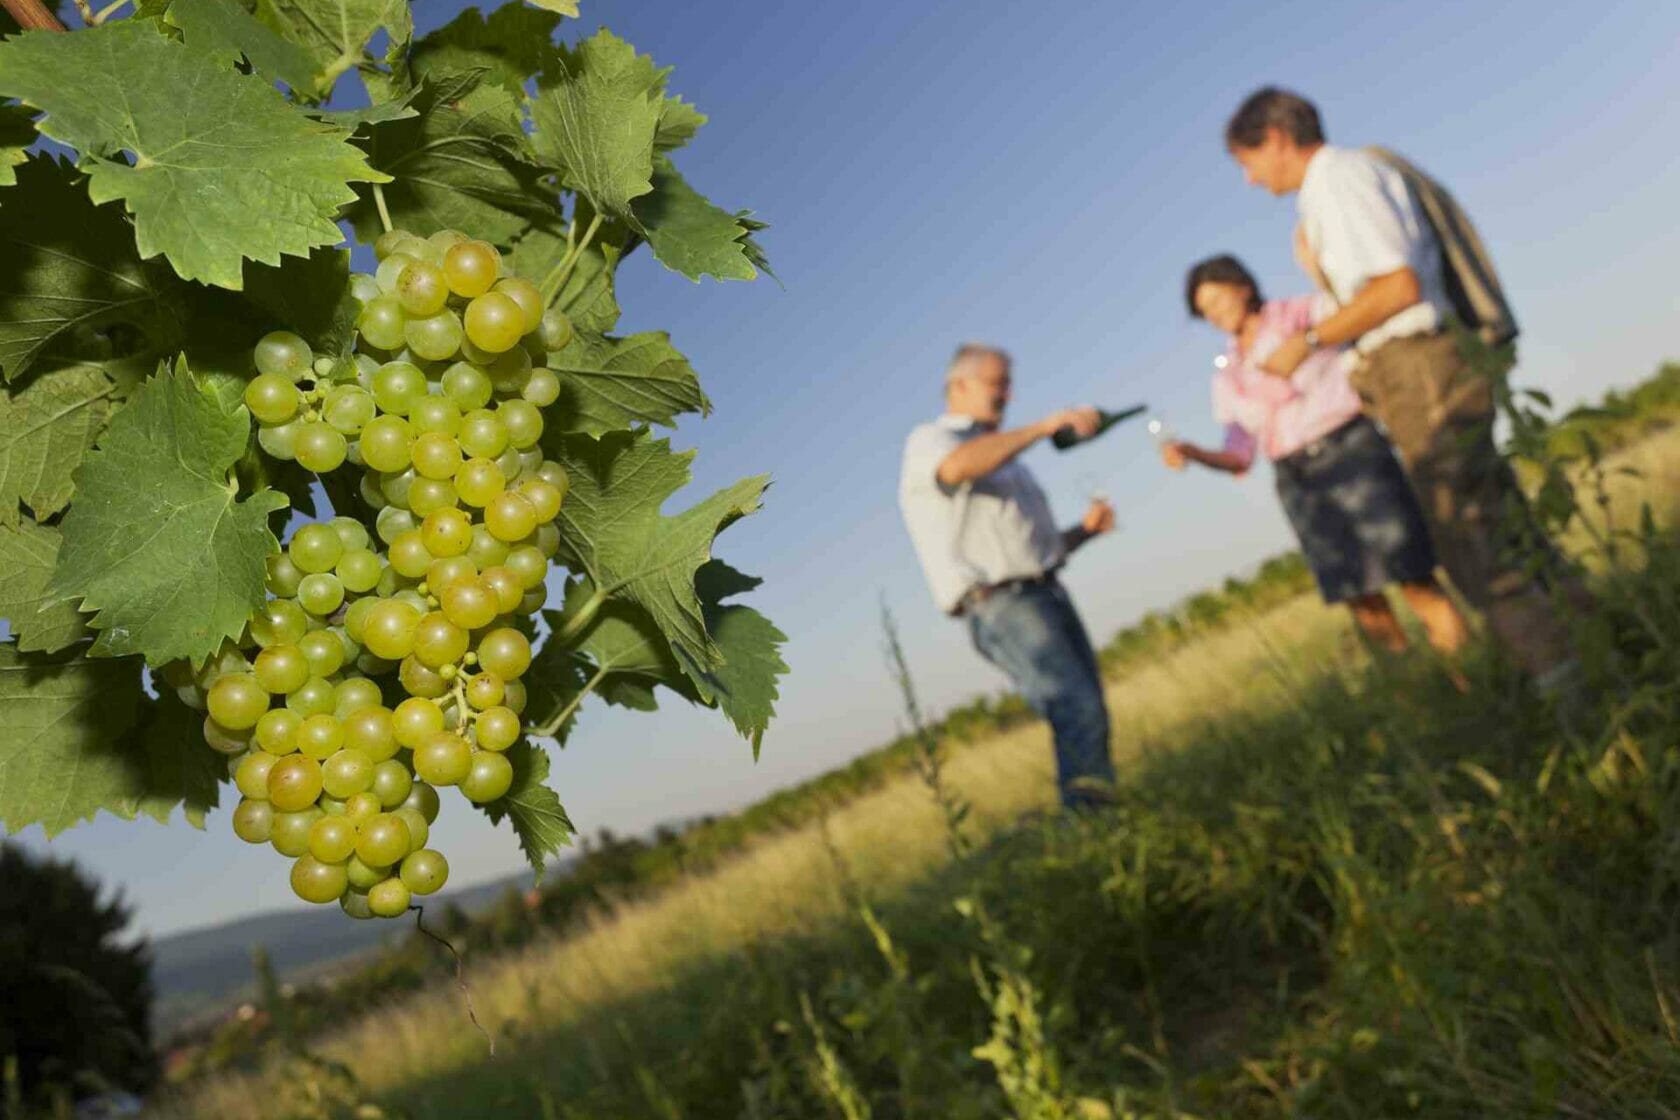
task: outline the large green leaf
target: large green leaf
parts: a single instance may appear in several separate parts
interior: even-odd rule
[[[715,558],[696,572],[696,592],[703,605],[706,628],[722,653],[722,664],[706,667],[685,653],[677,653],[703,701],[717,705],[752,746],[756,758],[779,696],[777,682],[789,669],[778,652],[787,637],[762,614],[750,607],[724,601],[759,584]]]
[[[667,267],[697,281],[705,274],[721,279],[753,280],[757,274],[745,245],[750,232],[735,215],[714,205],[690,186],[667,158],[655,159],[652,193],[637,199],[632,208],[653,252]]]
[[[508,244],[534,220],[558,218],[553,199],[537,185],[540,173],[521,125],[518,95],[493,84],[472,84],[473,75],[442,77],[434,72],[421,96],[414,101],[418,116],[373,125],[364,133],[373,165],[394,178],[382,191],[393,225],[423,235],[451,227],[498,244]],[[349,215],[360,237],[372,241],[383,228],[372,193],[364,193]]]
[[[46,519],[65,507],[73,493],[73,473],[107,421],[114,385],[99,368],[86,364],[39,370],[26,381],[0,390],[0,527],[19,524],[19,501],[27,505],[37,519]]]
[[[574,47],[561,47],[540,80],[532,107],[537,152],[559,168],[562,184],[585,195],[598,211],[629,217],[631,200],[652,191],[654,142],[661,116],[663,74],[626,42],[604,29]]]
[[[140,812],[166,824],[177,805],[182,808],[186,821],[202,829],[206,813],[218,805],[220,784],[227,776],[227,759],[208,746],[203,735],[204,715],[185,706],[168,687],[160,687],[158,699],[142,702],[137,722],[125,738],[123,748],[141,769],[140,782],[121,812],[130,818]]]
[[[407,60],[415,76],[424,77],[428,74],[485,70],[485,79],[521,97],[528,77],[542,69],[552,52],[553,34],[562,16],[518,3],[507,3],[486,16],[470,6],[448,24],[425,35],[414,43]]]
[[[492,822],[510,821],[522,850],[539,875],[545,870],[547,859],[557,854],[572,841],[575,831],[556,793],[544,783],[550,770],[550,760],[546,751],[528,740],[521,740],[506,753],[514,769],[514,783],[507,794],[483,807]]]
[[[704,609],[695,592],[695,572],[709,560],[713,540],[727,525],[758,508],[768,478],[747,478],[674,516],[662,515],[661,506],[688,481],[692,453],[673,454],[667,441],[653,439],[644,432],[619,432],[600,437],[554,435],[545,441],[545,450],[567,468],[572,483],[558,519],[562,559],[572,571],[587,575],[601,594],[624,596],[643,607],[676,653],[708,671],[721,666],[724,656],[706,630]]]
[[[94,816],[101,808],[128,817],[147,780],[144,764],[121,744],[133,724],[142,695],[139,664],[129,659],[89,659],[85,645],[55,656],[22,653],[10,642],[0,644],[0,753],[0,825],[13,832],[36,823],[50,836]]]
[[[265,560],[278,546],[267,525],[268,514],[287,505],[284,495],[264,489],[240,501],[229,472],[246,447],[250,421],[243,407],[228,410],[201,389],[184,367],[162,372],[145,384],[113,418],[104,435],[76,473],[76,498],[62,524],[64,540],[50,592],[56,598],[78,598],[100,632],[93,653],[105,656],[140,653],[153,665],[182,658],[201,663],[226,638],[235,637],[264,599]]]
[[[561,273],[569,247],[565,229],[546,224],[533,227],[517,239],[506,259],[515,274],[530,279],[541,287],[553,276],[558,281],[551,295],[551,305],[565,312],[579,332],[600,335],[613,330],[621,313],[616,296],[615,272],[619,261],[634,236],[620,221],[603,222],[592,242],[582,250],[568,272]],[[573,236],[578,236],[579,220],[575,217],[572,224]]]
[[[245,272],[245,295],[259,313],[269,316],[264,330],[287,329],[304,337],[319,355],[335,356],[348,349],[353,340],[358,305],[349,291],[350,256],[347,250],[318,248],[307,258],[287,257],[278,267],[248,263]]]
[[[37,155],[18,168],[18,184],[5,190],[0,206],[0,371],[8,380],[17,378],[44,354],[75,349],[76,335],[125,323],[146,336],[162,336],[176,329],[161,296],[164,270],[143,263],[135,250],[131,228],[117,205],[95,206],[83,188],[80,174],[53,158]]]
[[[625,338],[590,336],[580,332],[564,349],[549,354],[545,363],[559,375],[563,392],[555,407],[555,430],[599,435],[641,424],[671,425],[679,414],[692,411],[708,412],[710,405],[688,360],[672,346],[665,332],[647,332]]]
[[[32,112],[23,106],[14,104],[0,104],[0,187],[12,185],[16,182],[16,167],[27,159],[27,149],[36,139]]]
[[[571,18],[579,18],[579,0],[531,0],[537,7],[558,13]]]
[[[87,637],[86,620],[71,604],[58,603],[41,610],[46,586],[56,561],[61,536],[56,528],[25,520],[14,527],[0,527],[0,617],[7,621],[18,649],[23,652],[56,651]]]
[[[297,93],[309,98],[324,97],[332,88],[311,54],[257,19],[235,0],[173,0],[166,13],[166,22],[180,29],[187,44],[209,52],[247,60],[257,73],[282,81]]]
[[[656,148],[663,150],[673,150],[686,145],[709,118],[689,103],[676,96],[667,96],[662,103],[660,118],[655,137]]]
[[[412,36],[412,18],[407,0],[257,0],[256,18],[307,53],[313,60],[318,79],[313,94],[323,96],[332,89],[339,76],[362,61],[366,44],[382,28],[388,32],[393,50],[400,50]]]
[[[181,276],[237,290],[244,258],[275,264],[283,254],[304,255],[313,247],[343,240],[334,219],[340,207],[355,198],[349,182],[383,180],[347,140],[348,130],[310,117],[291,107],[267,81],[221,68],[213,55],[168,38],[141,20],[126,20],[69,34],[28,33],[0,43],[0,90],[46,112],[39,130],[79,151],[94,202],[122,199],[135,218],[136,241],[142,258],[163,253]]]

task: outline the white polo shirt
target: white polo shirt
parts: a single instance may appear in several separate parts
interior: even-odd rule
[[[937,467],[953,449],[986,431],[969,417],[947,414],[914,429],[905,442],[899,490],[900,508],[935,601],[946,612],[954,611],[971,587],[1038,576],[1060,564],[1066,555],[1045,494],[1018,458],[978,480],[956,487],[944,487],[937,478]]]
[[[1354,345],[1366,354],[1390,339],[1434,331],[1444,324],[1450,308],[1441,273],[1441,251],[1432,229],[1418,209],[1398,171],[1363,151],[1325,145],[1315,152],[1307,166],[1297,199],[1298,213],[1308,240],[1339,303],[1348,304],[1372,278],[1409,266],[1419,279],[1421,299],[1360,337]]]

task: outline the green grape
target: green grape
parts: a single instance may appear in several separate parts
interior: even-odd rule
[[[404,532],[412,531],[418,529],[418,521],[410,511],[397,504],[381,511],[376,520],[376,530],[381,541],[388,545]],[[407,490],[406,483],[403,490],[406,496]]]
[[[375,417],[362,428],[359,444],[364,462],[371,469],[389,474],[403,471],[409,466],[413,432],[407,421],[400,416],[386,414]],[[393,503],[402,504],[387,490],[386,495]]]
[[[398,671],[399,682],[410,695],[431,699],[441,698],[448,693],[451,684],[441,674],[425,665],[412,654],[401,662]]]
[[[392,815],[403,821],[410,831],[410,852],[424,848],[429,839],[429,823],[418,810],[400,808],[400,801],[397,807],[390,810]],[[405,767],[402,772],[405,780],[409,777]],[[410,779],[408,785],[413,785]]]
[[[371,788],[374,778],[375,764],[366,756],[356,751],[341,748],[322,763],[322,779],[324,791],[331,796],[346,799]]]
[[[450,623],[464,631],[475,630],[489,625],[499,612],[499,595],[492,589],[475,579],[458,581],[438,592],[441,613]]]
[[[326,680],[318,677],[312,677],[303,687],[292,693],[286,699],[286,707],[306,718],[331,712],[334,706],[335,696],[334,686]]]
[[[365,527],[354,518],[346,516],[334,516],[327,524],[339,538],[342,546],[346,550],[368,547],[371,541],[370,535]]]
[[[405,334],[405,317],[399,301],[392,295],[382,294],[363,305],[358,315],[356,325],[363,341],[368,345],[381,350],[391,350],[403,345]]]
[[[294,535],[288,547],[289,553],[293,561],[301,571],[312,574],[330,572],[335,567],[342,555],[344,548],[342,539],[330,524],[312,523],[300,527]]]
[[[468,800],[476,804],[484,804],[500,799],[511,787],[514,772],[508,758],[500,754],[481,751],[473,755],[470,771],[460,784],[460,788]]]
[[[523,681],[507,681],[504,701],[504,705],[517,714],[523,715],[527,701],[527,690]]]
[[[444,591],[461,580],[475,579],[477,575],[476,567],[469,557],[463,555],[436,559],[427,567],[425,580],[429,593],[435,597],[441,597]]]
[[[363,644],[375,655],[388,660],[400,660],[412,652],[415,632],[421,617],[420,612],[406,603],[394,600],[386,600],[380,602],[368,612],[363,624]]]
[[[364,791],[345,800],[345,817],[360,826],[381,811],[377,797],[370,792]]]
[[[265,799],[245,799],[237,806],[232,815],[232,827],[236,836],[245,842],[255,844],[266,843],[270,839],[274,815],[272,805]]]
[[[414,895],[428,895],[440,889],[447,881],[449,868],[445,857],[435,850],[423,848],[406,857],[401,865],[400,874],[401,881]]]
[[[276,810],[289,813],[305,809],[313,804],[322,791],[321,769],[319,763],[313,758],[298,754],[290,754],[277,758],[268,775],[268,798]]]
[[[472,521],[464,511],[452,508],[438,510],[426,516],[420,527],[420,536],[425,549],[431,556],[439,558],[461,556],[466,552],[471,542]]]
[[[346,748],[358,751],[378,764],[395,757],[400,748],[395,735],[393,713],[380,704],[359,709],[343,717]]]
[[[425,374],[416,366],[406,361],[393,361],[383,364],[374,375],[372,389],[377,405],[383,412],[405,416],[414,401],[428,395],[429,387]]]
[[[251,732],[247,729],[237,729],[229,728],[219,723],[212,717],[206,716],[202,724],[202,733],[207,745],[219,753],[229,755],[241,754],[249,748]]]
[[[285,552],[270,554],[266,561],[266,587],[269,592],[281,598],[289,598],[295,595],[298,584],[305,573],[300,570]]]
[[[273,755],[285,755],[297,750],[296,736],[303,718],[285,707],[267,711],[260,717],[254,729],[253,738],[262,750]]]
[[[557,309],[550,309],[544,313],[539,328],[541,342],[546,351],[551,352],[562,350],[572,341],[575,332],[572,323],[566,315]]]
[[[511,542],[522,540],[534,531],[538,522],[538,513],[534,504],[520,492],[503,492],[490,502],[484,513],[485,526],[500,540]]]
[[[333,816],[328,815],[312,823],[309,836],[309,853],[322,862],[336,864],[346,862],[354,851],[357,838],[357,827],[341,815]]]
[[[539,525],[535,534],[535,546],[541,556],[548,560],[553,558],[557,554],[560,543],[560,536],[558,526],[550,522]]]
[[[382,563],[374,552],[366,548],[358,548],[345,552],[336,569],[336,575],[345,590],[359,594],[372,590],[377,584],[383,569]]]
[[[344,463],[349,446],[342,433],[319,421],[305,420],[298,433],[294,447],[294,456],[299,465],[317,474],[329,473]]]
[[[411,530],[404,533],[391,543],[388,556],[391,566],[399,575],[412,579],[419,579],[426,571],[433,558],[426,547],[421,530]]]
[[[510,709],[504,706],[491,706],[482,711],[476,722],[477,740],[479,747],[486,751],[497,752],[505,751],[517,741],[521,730],[520,718]],[[499,690],[505,694],[505,687]]]
[[[268,646],[257,655],[253,668],[253,676],[259,686],[269,694],[287,694],[301,687],[310,677],[310,665],[299,647],[290,643]]]
[[[487,243],[475,240],[466,240],[450,246],[444,253],[443,266],[448,284],[454,294],[470,298],[477,297],[490,290],[497,278],[499,270],[499,254]]]
[[[465,693],[468,703],[473,709],[481,711],[499,705],[505,694],[505,683],[493,673],[480,672],[471,676],[466,682]]]
[[[413,754],[413,763],[416,776],[433,786],[456,785],[471,772],[473,752],[467,741],[456,734],[447,731],[431,735]]]
[[[406,321],[404,338],[411,350],[420,357],[429,361],[440,361],[452,358],[458,353],[463,330],[461,321],[452,310],[445,309],[425,318],[411,318]]]
[[[466,505],[481,509],[505,489],[505,476],[494,460],[483,458],[473,458],[465,461],[459,469],[454,479],[458,496]]]
[[[416,236],[408,231],[400,229],[394,229],[383,232],[376,240],[373,247],[377,259],[382,261],[397,252],[401,251],[405,242],[416,240]]]
[[[442,391],[462,412],[482,408],[489,403],[493,394],[493,386],[488,376],[476,366],[467,361],[457,361],[444,370],[441,380]]]
[[[345,640],[359,644],[364,640],[364,626],[367,615],[380,600],[371,597],[355,600],[347,610],[343,621]],[[344,660],[354,660],[355,652],[345,649]],[[393,575],[388,568],[385,575]]]
[[[416,781],[409,796],[403,803],[401,808],[415,810],[421,813],[428,823],[434,823],[440,810],[440,800],[435,789],[422,781]]]
[[[537,473],[538,478],[554,487],[561,493],[562,502],[569,489],[569,475],[564,466],[557,462],[545,459]]]
[[[534,447],[528,449],[517,451],[519,466],[519,478],[521,483],[535,479],[545,457],[540,447]]]
[[[321,797],[317,799],[317,807],[328,816],[339,817],[344,817],[346,813],[346,802],[323,793]]]
[[[309,613],[322,617],[329,616],[343,604],[346,589],[339,577],[329,572],[312,574],[305,577],[300,585],[297,600]]]
[[[347,916],[355,920],[370,920],[374,917],[366,892],[352,888],[347,890],[340,900],[341,911]]]
[[[377,917],[388,918],[398,917],[408,910],[411,899],[409,890],[398,878],[390,878],[376,885],[368,893],[369,910]]]
[[[367,504],[377,512],[389,505],[378,482],[379,474],[365,471],[358,480],[358,493]],[[364,466],[366,461],[361,458],[360,443],[353,445],[351,458]]]
[[[382,294],[375,278],[367,274],[358,273],[351,276],[350,281],[350,289],[352,297],[359,303],[365,304]]]
[[[469,648],[469,637],[466,631],[450,622],[442,612],[432,612],[422,618],[416,630],[413,656],[428,669],[436,669],[459,661]]]
[[[239,760],[239,769],[234,770],[234,785],[248,798],[265,799],[269,794],[269,770],[274,764],[274,756],[263,751],[255,751]]]
[[[482,584],[496,596],[497,613],[507,613],[516,609],[522,599],[526,589],[521,579],[508,567],[497,565],[485,569],[480,576]],[[537,586],[542,586],[540,579]]]
[[[337,716],[327,713],[318,713],[307,716],[298,729],[297,738],[298,749],[302,756],[317,761],[325,760],[339,751],[343,745],[345,733],[342,722]],[[334,792],[334,796],[345,796]]]
[[[346,864],[348,882],[351,887],[365,891],[383,881],[389,874],[390,870],[388,866],[370,865],[353,852]]]
[[[253,619],[250,625],[251,635],[258,645],[265,648],[279,644],[296,644],[308,630],[307,614],[292,599],[273,599],[265,602],[262,612]]]
[[[473,299],[467,306],[463,319],[466,334],[476,346],[486,351],[499,354],[515,346],[524,332],[525,314],[520,304],[506,294],[493,291]]]
[[[454,476],[462,462],[462,449],[454,437],[440,432],[428,432],[417,436],[411,449],[414,467],[419,474],[430,479],[448,479]]]
[[[411,696],[400,703],[394,711],[392,717],[393,732],[398,742],[404,747],[415,749],[424,744],[429,738],[443,730],[445,718],[440,707],[430,699]]]
[[[427,613],[431,606],[426,596],[413,587],[398,590],[391,598],[395,601],[407,603],[422,614]]]
[[[291,461],[295,459],[296,440],[302,425],[301,420],[294,420],[284,424],[260,427],[258,431],[258,442],[263,451],[272,458],[282,461]]]
[[[345,651],[342,639],[330,631],[324,630],[309,633],[299,640],[296,647],[306,660],[310,675],[320,677],[330,677],[339,670],[345,658]]]
[[[533,477],[521,483],[518,492],[527,499],[535,509],[538,525],[553,522],[560,512],[564,495],[560,490],[539,477]]]
[[[401,300],[397,293],[400,276],[408,266],[419,262],[418,256],[409,252],[406,244],[395,252],[380,260],[374,275],[377,283],[382,292],[397,297],[400,305]]]
[[[392,810],[400,806],[410,793],[412,785],[412,777],[406,765],[393,757],[377,763],[374,767],[370,788],[385,809]],[[416,812],[415,816],[423,827],[426,823]],[[424,844],[424,835],[418,841]],[[411,833],[415,830],[411,824]]]
[[[438,510],[455,507],[458,496],[452,481],[448,479],[434,479],[418,475],[409,486],[409,509],[420,519]]]
[[[561,387],[558,376],[550,369],[543,367],[533,368],[521,394],[526,401],[539,407],[546,407],[555,403],[559,396]]]
[[[527,400],[511,399],[501,403],[497,410],[497,414],[506,429],[510,445],[522,450],[536,446],[543,432],[543,421],[541,411]]]
[[[244,394],[244,401],[251,413],[261,424],[268,425],[282,424],[296,415],[301,403],[301,395],[291,379],[281,374],[260,374],[248,384]]]
[[[473,528],[473,540],[466,554],[480,571],[503,564],[512,550],[508,543],[497,540],[483,524],[475,524]]]
[[[507,427],[497,413],[482,409],[478,409],[465,414],[456,437],[461,448],[471,457],[494,459],[505,451],[509,444],[509,435]]]
[[[276,805],[269,839],[272,847],[282,855],[295,858],[308,852],[310,830],[315,822],[325,816],[319,809],[311,807],[296,811],[281,811]]]
[[[294,383],[309,373],[314,356],[308,343],[296,334],[285,331],[275,331],[266,335],[257,343],[253,353],[254,363],[259,374],[272,374],[282,376]]]
[[[398,817],[381,812],[362,824],[355,853],[358,858],[370,866],[387,866],[399,862],[411,849],[410,837],[406,824]]]
[[[519,579],[523,590],[529,590],[542,583],[546,577],[548,565],[547,559],[535,546],[523,545],[512,549],[504,565]]]
[[[409,421],[414,433],[440,432],[446,435],[454,435],[460,427],[461,411],[449,396],[428,396],[414,401],[409,412]]]
[[[539,584],[537,587],[525,593],[517,609],[518,614],[531,615],[539,611],[547,601],[548,590],[545,584]]]
[[[460,351],[463,360],[487,371],[489,366],[495,361],[497,355],[483,350],[474,344],[471,339],[463,335]]]
[[[336,684],[334,713],[342,720],[358,712],[382,706],[382,694],[377,682],[362,676],[348,678]]]
[[[533,364],[529,353],[522,347],[516,347],[505,352],[494,356],[485,369],[496,391],[505,394],[519,394],[528,382]]]
[[[337,901],[347,888],[346,870],[342,865],[323,862],[307,852],[295,862],[290,873],[290,883],[295,894],[304,901],[317,904],[323,904]]]
[[[491,291],[509,298],[521,311],[521,335],[539,330],[544,315],[545,307],[540,289],[530,281],[517,277],[509,277],[496,281]]]
[[[359,433],[376,417],[377,404],[369,392],[357,385],[339,385],[330,390],[322,407],[322,416],[330,427],[347,436]]]
[[[410,315],[422,317],[431,315],[443,309],[450,295],[446,278],[438,265],[424,261],[413,261],[403,268],[397,278],[395,292],[405,312]]]
[[[453,245],[469,240],[468,236],[454,229],[442,229],[428,236],[426,240],[438,256],[440,262],[444,253]]]
[[[480,664],[484,671],[495,673],[505,681],[513,681],[523,675],[531,662],[531,650],[529,642],[522,633],[509,627],[501,627],[486,633],[479,643],[477,651]]]
[[[207,702],[210,715],[221,726],[232,731],[240,731],[253,728],[269,704],[270,696],[258,683],[254,676],[248,673],[232,673],[220,677],[208,691]]]
[[[502,471],[508,485],[515,484],[523,472],[524,466],[522,454],[516,449],[509,446],[494,460]]]

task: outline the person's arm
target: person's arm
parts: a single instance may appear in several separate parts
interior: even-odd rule
[[[1422,300],[1421,288],[1416,272],[1407,265],[1392,272],[1374,277],[1366,283],[1352,300],[1318,324],[1317,339],[1320,348],[1333,347],[1352,342],[1397,314]],[[1313,351],[1305,332],[1300,332],[1283,341],[1260,365],[1267,374],[1280,377],[1290,377]]]
[[[942,486],[955,487],[983,477],[1002,467],[1039,440],[1066,426],[1072,427],[1082,439],[1093,434],[1101,421],[1096,409],[1087,406],[1060,411],[1035,423],[1018,428],[989,433],[966,440],[942,459],[936,470],[936,478]]]
[[[1251,465],[1251,457],[1227,450],[1216,450],[1202,447],[1186,442],[1179,441],[1166,445],[1163,449],[1163,460],[1174,469],[1180,469],[1185,461],[1195,462],[1212,469],[1240,476],[1246,473]]]
[[[1115,524],[1115,514],[1111,505],[1102,499],[1093,499],[1080,523],[1063,530],[1061,536],[1065,556],[1069,555],[1096,537],[1112,530]]]

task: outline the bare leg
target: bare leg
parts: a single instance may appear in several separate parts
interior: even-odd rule
[[[1458,654],[1469,638],[1469,631],[1466,621],[1453,601],[1435,579],[1426,582],[1404,583],[1399,585],[1407,603],[1423,624],[1430,645],[1442,655],[1450,658]]]
[[[1408,640],[1386,597],[1379,592],[1349,600],[1348,604],[1357,624],[1369,640],[1379,649],[1391,654],[1403,653],[1408,648]]]

